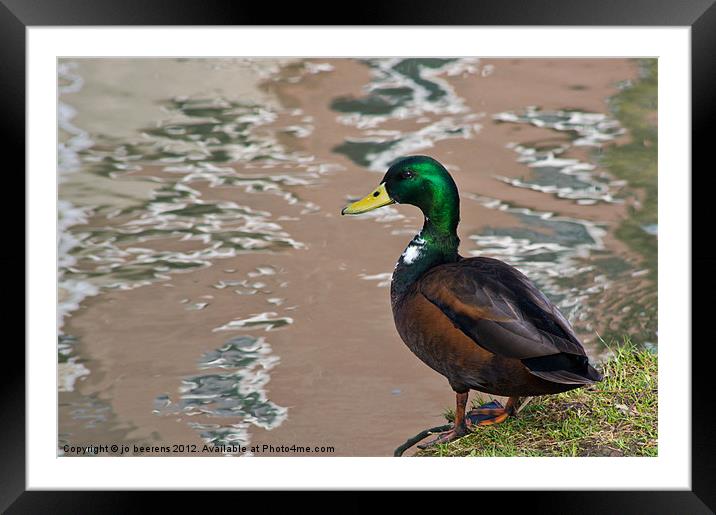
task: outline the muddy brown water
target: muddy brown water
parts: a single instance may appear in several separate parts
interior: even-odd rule
[[[340,208],[379,184],[382,163],[404,153],[427,153],[448,165],[461,191],[461,254],[490,254],[522,267],[568,312],[594,359],[604,354],[596,334],[606,332],[626,290],[652,296],[639,259],[613,234],[632,200],[623,195],[628,186],[603,173],[595,156],[601,146],[627,141],[630,136],[612,124],[606,100],[640,73],[633,60],[514,59],[408,60],[168,60],[77,60],[61,62],[60,208],[61,212],[59,446],[113,443],[275,445],[335,448],[317,452],[258,452],[254,455],[384,456],[421,429],[441,424],[455,398],[446,381],[409,353],[393,326],[387,283],[395,262],[422,221],[415,207],[393,206],[365,217],[340,217]],[[574,114],[600,114],[604,119],[577,119]],[[563,127],[576,120],[582,129]]]

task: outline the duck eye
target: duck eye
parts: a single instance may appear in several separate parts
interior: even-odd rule
[[[413,172],[409,170],[404,170],[400,175],[401,179],[409,179],[415,176]]]

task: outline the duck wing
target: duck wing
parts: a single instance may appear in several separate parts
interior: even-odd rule
[[[590,366],[584,349],[569,323],[561,313],[529,280],[526,276],[513,267],[496,259],[477,257],[435,267],[422,276],[417,283],[418,291],[445,314],[455,326],[486,350],[504,357],[518,359],[535,375],[550,381],[568,384],[586,384],[601,380],[599,373]]]

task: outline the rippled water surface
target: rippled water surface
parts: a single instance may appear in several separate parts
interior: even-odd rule
[[[394,158],[413,153],[431,154],[449,166],[462,193],[461,254],[502,258],[527,273],[568,315],[595,360],[605,353],[601,340],[631,338],[639,344],[657,345],[655,248],[659,224],[649,209],[649,178],[625,177],[610,169],[614,153],[635,143],[613,99],[646,79],[650,63],[623,60],[394,59],[350,60],[264,60],[230,59],[62,60],[59,64],[58,236],[60,445],[110,442],[248,444],[269,441],[332,444],[336,455],[389,455],[392,448],[439,417],[452,398],[448,385],[409,353],[395,334],[387,295],[393,263],[422,222],[409,206],[392,206],[352,219],[338,217],[341,206],[371,190]]]

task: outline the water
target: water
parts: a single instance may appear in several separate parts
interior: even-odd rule
[[[656,344],[656,270],[616,234],[639,192],[627,180],[612,175],[601,160],[606,150],[630,138],[604,100],[638,80],[638,67],[630,61],[608,61],[586,68],[586,61],[521,61],[397,58],[357,60],[250,60],[244,59],[66,60],[59,63],[59,291],[60,443],[258,443],[335,445],[337,455],[390,455],[394,447],[423,428],[439,424],[443,408],[453,403],[446,383],[409,354],[394,332],[387,293],[393,264],[422,222],[414,208],[394,205],[353,219],[338,216],[341,206],[373,189],[392,160],[409,153],[433,154],[453,171],[462,196],[461,254],[496,256],[522,269],[565,311],[595,359],[605,352],[599,340],[630,335],[637,343]],[[517,87],[524,73],[542,73],[547,65],[559,68],[533,89]],[[656,239],[657,223],[644,222],[641,233]],[[514,99],[501,82],[515,75]],[[589,82],[590,88],[573,88],[572,75]],[[538,95],[546,104],[536,108],[530,95]]]
[[[69,313],[77,309],[83,298],[111,289],[133,289],[168,279],[171,273],[184,273],[211,266],[214,261],[250,252],[263,253],[302,248],[302,244],[291,238],[271,212],[228,200],[209,201],[192,185],[207,182],[213,187],[231,186],[252,193],[270,193],[290,204],[300,204],[304,213],[315,208],[285,188],[306,184],[326,169],[309,156],[287,151],[273,138],[255,136],[253,132],[275,120],[278,114],[274,108],[216,98],[173,98],[159,101],[161,119],[150,125],[137,127],[137,135],[124,140],[101,134],[90,136],[70,123],[76,112],[63,102],[60,108],[61,127],[73,136],[60,145],[61,196],[60,211],[60,329]],[[245,366],[230,374],[199,376],[182,381],[180,411],[191,413],[193,409],[224,416],[230,413],[249,423],[269,428],[285,417],[285,409],[266,401],[263,387],[269,376]],[[73,391],[76,380],[90,373],[73,353],[75,337],[60,334],[61,391]],[[290,317],[274,317],[276,313],[262,313],[243,319],[229,320],[214,331],[261,327],[271,329],[292,323]],[[81,93],[83,83],[72,62],[60,66],[60,80],[68,83],[60,93]],[[84,202],[86,191],[101,189],[100,197],[93,191],[94,206],[77,206],[67,199]],[[220,165],[238,161],[251,162],[245,175]],[[162,167],[157,175],[126,177],[148,166]],[[64,178],[74,172],[91,178],[78,186]],[[264,174],[263,169],[290,168],[291,174]],[[186,310],[204,310],[210,302],[191,302]],[[243,294],[266,293],[256,281]],[[248,277],[271,273],[271,267],[260,267]],[[202,427],[202,434],[213,440],[215,432]],[[259,366],[267,371],[270,360],[262,360]],[[300,125],[293,125],[293,133],[307,129]],[[215,412],[206,407],[219,403]],[[114,187],[115,182],[133,187]],[[236,435],[246,429],[241,424]]]
[[[199,369],[218,371],[184,379],[174,401],[169,394],[158,396],[155,401],[155,411],[158,415],[183,414],[189,416],[205,414],[211,417],[241,419],[241,423],[227,426],[219,424],[198,424],[191,426],[200,431],[204,440],[215,445],[247,445],[250,441],[247,428],[252,425],[270,429],[282,423],[286,417],[287,410],[268,400],[263,388],[269,380],[268,372],[278,362],[278,358],[272,355],[271,349],[264,339],[247,336],[230,338],[222,347],[204,354],[199,361]]]
[[[364,62],[371,68],[372,80],[368,85],[366,95],[358,98],[348,97],[337,97],[331,104],[332,109],[345,115],[337,117],[340,123],[361,129],[362,135],[348,139],[333,149],[337,153],[343,154],[359,165],[378,172],[384,172],[392,161],[401,156],[431,147],[438,141],[455,137],[470,138],[472,134],[480,130],[480,125],[474,122],[481,116],[469,112],[462,99],[456,95],[449,83],[441,77],[467,70],[475,71],[474,59],[375,59]],[[435,123],[426,123],[415,131],[379,130],[382,125],[391,120],[415,120],[424,122],[429,120],[428,115],[439,115]]]
[[[620,341],[626,334],[642,343],[656,338],[656,291],[653,284],[645,284],[641,278],[647,270],[639,269],[633,261],[614,253],[603,242],[609,225],[587,220],[558,217],[550,212],[538,212],[507,205],[496,199],[482,199],[472,197],[487,207],[513,213],[520,222],[520,227],[493,229],[489,227],[470,237],[479,247],[470,254],[495,256],[510,262],[528,274],[566,314],[580,332],[596,334],[601,339]],[[591,147],[598,150],[627,132],[614,118],[602,113],[586,113],[575,110],[546,111],[530,106],[519,112],[497,113],[492,119],[505,123],[524,123],[570,134],[570,141],[554,147],[548,141],[508,145],[518,153],[518,161],[531,169],[525,178],[496,177],[511,185],[574,201],[579,205],[622,204],[629,191],[627,182],[617,179],[599,168],[597,159],[590,155],[593,162],[558,157],[573,147]],[[595,324],[594,319],[601,319],[603,324]]]

